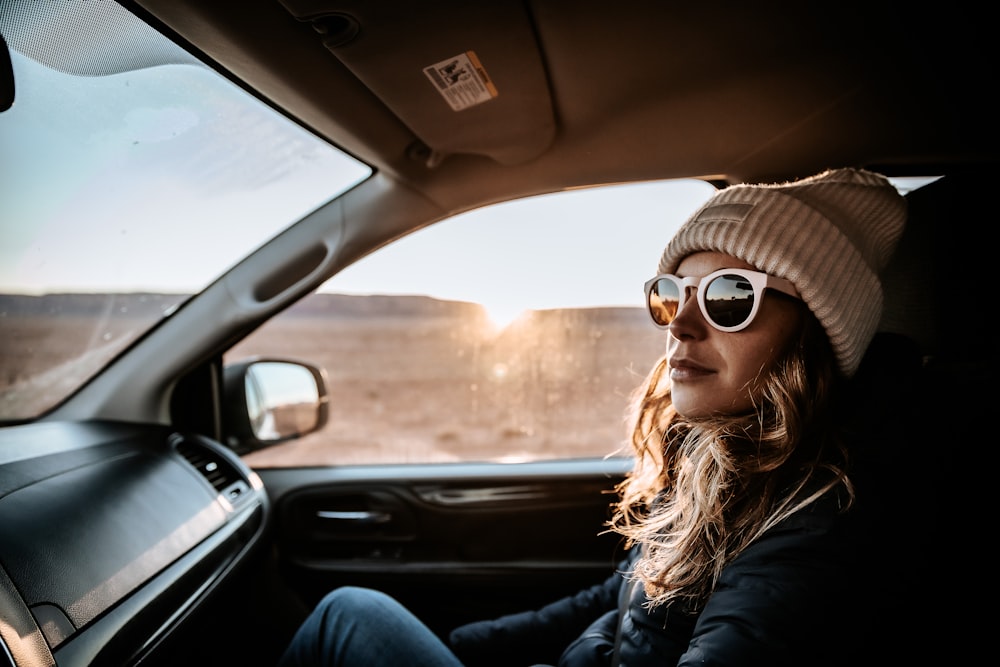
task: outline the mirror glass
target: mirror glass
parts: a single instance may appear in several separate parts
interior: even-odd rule
[[[245,383],[248,411],[254,436],[261,441],[271,441],[280,440],[311,431],[318,426],[320,403],[319,391],[315,378],[308,368],[298,364],[286,362],[261,361],[251,364],[246,370]]]

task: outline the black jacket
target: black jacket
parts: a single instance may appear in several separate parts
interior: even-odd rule
[[[839,513],[831,500],[794,515],[764,535],[726,566],[713,594],[700,613],[690,613],[673,603],[647,611],[643,588],[622,575],[630,566],[630,558],[620,564],[618,571],[602,583],[537,610],[464,625],[454,630],[450,638],[453,650],[468,666],[557,664],[561,667],[673,665],[795,667],[860,664],[856,650],[866,639],[865,596],[871,593],[870,582],[859,576],[861,557],[870,547],[867,534],[854,512]]]

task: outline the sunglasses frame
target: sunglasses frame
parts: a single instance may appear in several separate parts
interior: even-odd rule
[[[687,301],[687,292],[689,288],[696,288],[696,299],[703,317],[713,328],[725,332],[736,332],[747,328],[754,320],[759,310],[765,290],[770,288],[798,299],[802,299],[795,286],[788,280],[758,271],[734,268],[723,268],[701,277],[688,277],[682,278],[673,274],[660,274],[648,280],[644,285],[645,304],[647,312],[655,325],[661,329],[668,329],[671,323],[661,324],[654,315],[651,300],[652,290],[658,281],[666,279],[673,283],[678,289],[679,296],[677,308],[678,313]],[[744,321],[734,326],[724,326],[717,323],[709,313],[705,300],[708,287],[715,279],[725,275],[735,275],[747,281],[753,289],[754,295],[753,304],[750,312]]]

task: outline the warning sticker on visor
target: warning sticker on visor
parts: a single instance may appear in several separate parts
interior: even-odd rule
[[[492,100],[498,95],[497,90],[474,52],[469,51],[425,68],[422,70],[455,112]]]

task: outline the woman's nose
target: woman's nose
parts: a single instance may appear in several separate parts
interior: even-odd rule
[[[672,322],[667,327],[670,334],[679,339],[686,337],[696,337],[702,335],[708,327],[702,314],[693,289],[689,287],[690,291],[686,295]]]

